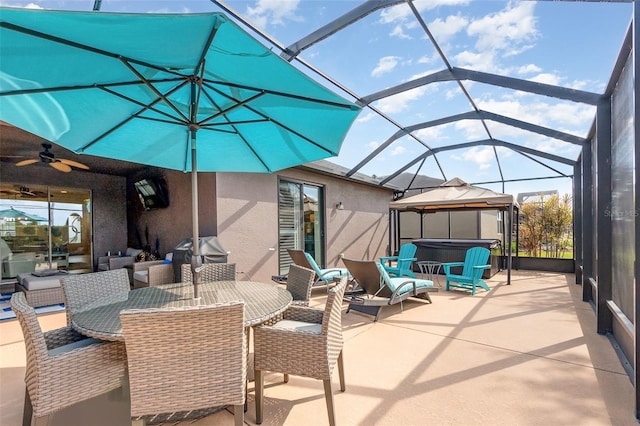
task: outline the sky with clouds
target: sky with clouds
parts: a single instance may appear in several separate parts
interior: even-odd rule
[[[608,81],[632,15],[631,3],[437,0],[417,0],[413,2],[420,15],[419,21],[407,3],[376,11],[302,51],[299,57],[347,88],[348,94],[315,76],[351,101],[361,97],[446,69],[448,65],[602,94]],[[594,119],[595,107],[464,80],[461,88],[456,82],[433,83],[374,101],[371,105],[387,117],[382,117],[367,107],[363,109],[346,138],[339,156],[331,160],[345,167],[353,167],[401,128],[474,110],[466,96],[466,91],[478,109],[562,131],[580,137],[586,137]],[[566,178],[512,182],[504,185],[487,183],[502,180],[514,180],[572,174],[572,167],[536,157],[532,159],[504,147],[477,146],[467,149],[444,151],[427,159],[419,170],[420,174],[449,179],[455,177],[496,190],[511,193],[543,191],[556,189],[563,193],[571,193],[571,180]],[[383,176],[391,174],[432,148],[493,138],[575,160],[579,153],[579,146],[488,120],[465,120],[417,130],[412,135],[398,138],[359,171],[370,175]],[[268,0],[230,1],[225,3],[277,42],[273,49],[291,44],[360,5],[360,0]],[[201,0],[181,1],[167,0],[149,1],[101,0],[102,12],[141,12],[174,13],[220,11],[214,3]],[[51,9],[92,10],[94,0],[0,0],[3,6],[33,7]],[[437,42],[447,62],[442,58],[423,29],[423,23]],[[419,164],[407,170],[417,172]]]

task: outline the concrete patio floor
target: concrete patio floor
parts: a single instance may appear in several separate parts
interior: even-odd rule
[[[595,333],[595,316],[591,306],[581,301],[581,287],[574,284],[574,275],[514,270],[511,285],[506,286],[506,272],[501,272],[488,281],[492,291],[479,293],[473,297],[466,293],[441,291],[432,295],[433,305],[417,299],[406,302],[402,313],[399,305],[385,307],[377,323],[369,316],[354,312],[343,314],[346,392],[340,393],[336,372],[333,385],[337,425],[638,425],[634,415],[633,387],[607,337]],[[322,382],[293,376],[287,384],[282,383],[282,375],[269,373],[266,382],[264,425],[328,425]],[[17,320],[0,321],[0,424],[6,426],[21,425],[24,390],[24,345]],[[119,390],[56,413],[52,425],[129,425],[129,407]],[[197,426],[233,424],[233,414],[225,410],[189,424]],[[65,325],[64,313],[39,315],[44,331]],[[245,424],[255,425],[254,389],[252,381],[249,385],[249,409],[245,416]],[[323,306],[326,293],[318,287],[313,294],[312,306]]]

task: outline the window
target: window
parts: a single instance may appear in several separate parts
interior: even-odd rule
[[[323,214],[324,210],[323,187],[304,183],[289,181],[280,179],[279,184],[279,274],[286,274],[292,262],[288,254],[287,249],[303,250],[311,254],[319,265],[324,265],[324,249]]]
[[[89,190],[6,183],[0,184],[0,238],[5,242],[1,245],[7,251],[2,253],[3,263],[2,278],[14,278],[18,272],[31,272],[42,269],[73,269],[77,265],[86,266],[86,259],[91,259],[92,223],[90,203],[91,194]],[[10,269],[6,261],[10,258],[16,260]],[[17,262],[18,258],[28,260],[25,262]]]

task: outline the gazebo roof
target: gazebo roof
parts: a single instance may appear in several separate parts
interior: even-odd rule
[[[443,183],[437,188],[422,193],[417,195],[395,201],[389,203],[389,207],[394,210],[417,211],[426,211],[459,210],[465,209],[469,210],[486,209],[506,209],[512,206],[518,207],[518,203],[513,195],[498,193],[488,189],[473,186],[456,177]]]

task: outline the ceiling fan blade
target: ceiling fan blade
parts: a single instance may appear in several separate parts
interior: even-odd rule
[[[24,166],[33,164],[39,162],[37,161],[41,161],[38,159],[30,159],[26,160],[23,160],[16,163],[16,166]]]
[[[72,170],[70,166],[62,163],[63,162],[53,162],[48,164],[57,170],[63,172],[71,172],[71,170]]]
[[[89,167],[83,164],[72,160],[62,159],[58,159],[61,163],[74,167],[82,169],[89,170]]]

